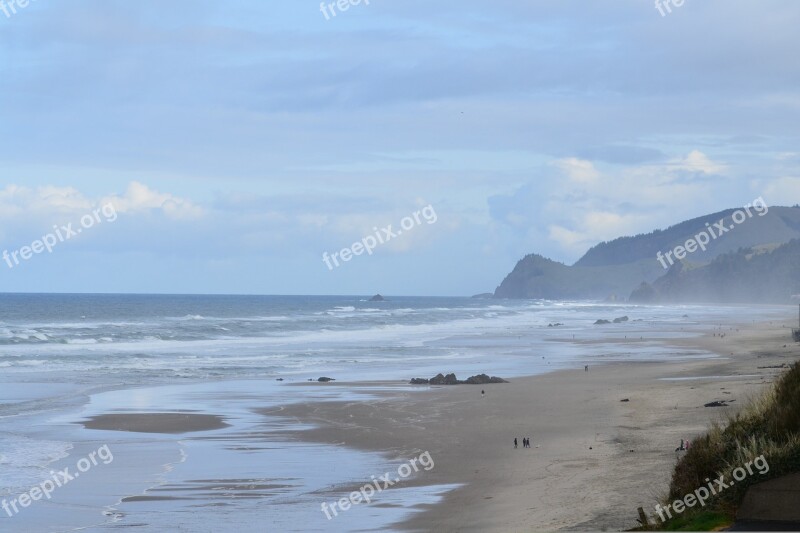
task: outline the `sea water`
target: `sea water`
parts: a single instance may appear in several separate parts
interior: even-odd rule
[[[189,527],[193,531],[216,531],[262,523],[277,531],[352,531],[384,528],[406,516],[418,504],[435,503],[452,486],[425,486],[388,491],[383,506],[357,506],[329,523],[318,509],[325,490],[384,473],[391,458],[337,447],[286,441],[268,436],[283,423],[253,412],[253,405],[272,406],[301,401],[369,400],[369,389],[327,388],[323,385],[290,388],[290,384],[326,376],[342,381],[401,380],[455,371],[461,379],[480,372],[509,378],[610,361],[684,359],[713,356],[698,350],[670,348],[662,342],[672,337],[694,335],[710,325],[733,320],[748,322],[755,317],[752,307],[646,306],[584,302],[515,301],[460,298],[397,297],[376,303],[363,296],[324,297],[296,296],[38,295],[0,295],[0,498],[13,498],[47,477],[51,470],[69,465],[104,443],[115,449],[115,461],[90,474],[96,478],[59,489],[50,501],[39,501],[13,518],[0,512],[0,530],[38,531],[69,530],[90,526],[100,531],[136,525],[143,532]],[[230,425],[225,429],[181,436],[85,430],[77,422],[91,415],[124,411],[158,412],[166,408],[226,415]],[[758,320],[787,315],[783,307],[760,307]],[[622,324],[594,326],[596,319],[630,318]],[[241,479],[256,489],[240,491]],[[212,480],[213,491],[201,482]],[[630,345],[625,338],[642,340]]]

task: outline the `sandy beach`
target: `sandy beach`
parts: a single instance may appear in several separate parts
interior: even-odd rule
[[[83,425],[88,429],[122,431],[144,433],[178,434],[219,429],[229,426],[220,417],[215,415],[188,413],[119,413],[90,417]]]
[[[395,460],[407,460],[427,450],[435,461],[435,468],[401,484],[459,483],[464,486],[446,495],[442,504],[431,506],[397,527],[415,531],[469,531],[616,530],[635,527],[639,505],[651,514],[655,503],[666,492],[680,439],[694,439],[712,422],[757,394],[781,372],[781,366],[797,360],[800,350],[790,339],[787,323],[727,325],[697,338],[669,342],[717,352],[722,358],[696,361],[608,364],[513,380],[506,385],[425,387],[426,392],[385,392],[379,401],[306,404],[262,410],[265,415],[286,417],[316,425],[317,429],[289,433],[294,438],[386,453]],[[356,485],[332,488],[330,496],[358,489]],[[704,403],[726,401],[731,407],[705,408]],[[522,437],[530,437],[532,448],[521,448]],[[356,387],[364,385],[337,383],[332,387]],[[512,447],[515,436],[520,440],[520,448]],[[359,513],[357,505],[349,513]]]
[[[631,320],[627,325],[593,326],[561,330],[521,323],[514,334],[497,335],[486,341],[485,356],[459,368],[508,377],[506,385],[409,386],[410,377],[429,377],[430,363],[412,363],[407,371],[384,372],[398,380],[342,379],[324,384],[310,378],[214,380],[128,386],[90,393],[85,404],[35,416],[25,426],[27,433],[48,442],[59,439],[65,450],[49,469],[72,468],[92,451],[107,445],[115,457],[53,494],[52,500],[37,502],[36,511],[1,517],[28,531],[74,530],[102,531],[134,526],[148,530],[183,529],[198,531],[241,529],[258,522],[276,531],[482,531],[623,530],[636,526],[638,506],[650,513],[666,491],[681,439],[692,439],[761,390],[800,355],[799,346],[789,340],[795,309],[764,311],[774,321],[755,324],[742,309],[707,310],[692,319],[674,308],[658,320]],[[329,520],[320,505],[335,502],[388,473],[394,482],[377,492],[370,505],[356,504]],[[398,466],[429,454],[432,466],[398,479]],[[509,363],[508,351],[516,358],[513,376],[495,369]],[[710,402],[725,402],[728,407],[703,407]],[[522,448],[522,438],[530,438],[531,448]],[[444,359],[437,371],[450,372]],[[468,343],[456,337],[448,345]],[[654,311],[633,309],[646,317]]]

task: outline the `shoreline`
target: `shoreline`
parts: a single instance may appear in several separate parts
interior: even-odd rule
[[[426,507],[394,527],[408,531],[437,530],[488,531],[629,529],[638,525],[636,509],[641,506],[652,516],[654,506],[667,489],[680,439],[695,439],[726,411],[735,410],[760,391],[783,370],[777,366],[797,360],[800,353],[783,321],[769,322],[723,326],[725,337],[717,336],[716,327],[697,337],[665,340],[664,345],[712,351],[720,358],[658,362],[609,362],[583,370],[564,370],[511,380],[510,384],[438,386],[416,386],[423,390],[383,392],[379,401],[307,403],[260,410],[263,415],[290,418],[316,427],[304,431],[286,430],[288,438],[387,454],[398,461],[429,451],[437,467],[405,482],[405,486],[460,483],[461,487],[446,494],[439,504]],[[513,449],[513,438],[531,437],[532,449]],[[705,408],[704,403],[726,400],[730,407]],[[336,382],[333,387],[358,387],[355,383]],[[330,492],[342,493],[342,486]]]
[[[318,383],[299,378],[283,382],[250,377],[114,388],[91,394],[86,405],[54,417],[44,413],[38,417],[37,434],[52,439],[57,426],[75,447],[59,466],[102,444],[111,444],[118,459],[98,473],[114,490],[92,483],[75,487],[74,497],[86,490],[101,502],[113,493],[119,500],[104,505],[104,515],[115,517],[104,526],[112,529],[132,522],[166,527],[202,493],[199,504],[215,511],[203,514],[203,520],[226,525],[231,520],[272,520],[284,530],[297,530],[293,520],[303,516],[303,531],[380,529],[418,531],[441,530],[496,531],[625,529],[636,525],[636,507],[650,511],[668,482],[679,440],[701,433],[723,409],[701,407],[710,401],[733,400],[733,409],[782,370],[776,367],[799,356],[785,319],[751,324],[732,318],[724,327],[727,337],[718,337],[718,320],[647,324],[628,339],[601,327],[578,340],[549,336],[553,346],[578,343],[586,356],[533,376],[515,377],[494,371],[492,362],[502,363],[504,355],[487,348],[485,371],[508,378],[511,383],[449,386],[411,385],[406,380],[424,373],[414,366],[405,379]],[[356,505],[330,524],[318,505],[333,502],[424,452],[429,452],[436,467],[411,476],[380,493],[370,506]],[[61,516],[69,507],[43,505],[35,521],[42,524]],[[526,347],[532,371],[543,368],[537,352],[548,344],[538,343]],[[531,437],[532,449],[513,449],[513,438]],[[782,353],[775,336],[780,333],[788,346]],[[284,507],[288,493],[292,514]]]

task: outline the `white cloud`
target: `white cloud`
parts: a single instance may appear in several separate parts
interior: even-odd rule
[[[548,227],[548,237],[557,243],[563,249],[575,254],[582,255],[589,248],[599,242],[611,240],[621,236],[634,233],[647,221],[647,217],[637,214],[621,215],[617,213],[606,211],[590,211],[581,216],[577,213],[578,217],[570,223],[571,229],[560,225],[553,225]]]
[[[573,182],[587,184],[596,182],[600,176],[600,174],[591,162],[573,157],[558,160],[554,162],[554,165],[570,178]]]
[[[35,189],[12,184],[0,190],[0,217],[8,219],[31,214],[37,215],[55,213],[61,214],[90,209],[93,205],[91,201],[74,188],[68,187],[42,186]]]
[[[124,196],[115,195],[92,199],[73,187],[60,187],[49,185],[32,188],[11,184],[0,190],[0,217],[8,219],[17,218],[24,218],[30,215],[42,216],[83,214],[91,209],[112,202],[118,213],[133,213],[148,210],[159,210],[172,219],[200,217],[205,211],[188,200],[154,190],[139,182],[134,181],[130,183]]]
[[[622,236],[651,231],[709,211],[708,198],[719,200],[720,176],[725,183],[729,178],[724,173],[729,168],[697,149],[662,164],[650,164],[597,167],[593,161],[572,157],[555,160],[549,163],[569,179],[553,176],[523,186],[510,196],[500,197],[493,202],[493,216],[503,224],[529,236],[530,245],[539,251],[545,250],[557,257],[577,258],[593,245]],[[783,187],[789,190],[796,186],[788,182]],[[719,204],[718,209],[729,207]]]
[[[726,165],[714,162],[706,155],[698,150],[693,150],[684,158],[673,161],[671,165],[674,169],[692,172],[699,172],[705,174],[720,174],[728,170]]]
[[[140,182],[132,181],[123,196],[114,195],[104,198],[102,203],[111,202],[119,213],[133,213],[151,210],[160,210],[167,216],[174,219],[186,219],[199,218],[205,214],[204,209],[185,199],[174,196],[168,193],[161,193]]]
[[[800,177],[781,177],[768,182],[763,189],[763,196],[768,205],[792,205],[800,203]]]

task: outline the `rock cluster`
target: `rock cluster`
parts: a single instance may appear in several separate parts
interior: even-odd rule
[[[430,379],[418,378],[413,378],[410,383],[415,384],[446,385],[471,384],[475,385],[479,384],[502,383],[508,383],[508,381],[498,377],[493,376],[491,377],[486,374],[481,374],[469,377],[465,380],[458,380],[455,374],[451,373],[446,375],[440,373]]]
[[[614,318],[613,323],[617,324],[619,323],[626,322],[630,319],[627,315],[622,317]],[[599,319],[593,324],[596,325],[600,325],[611,324],[612,322],[612,321],[607,320],[603,319]]]

